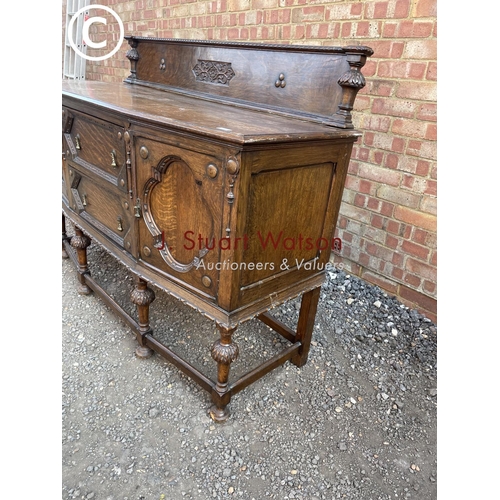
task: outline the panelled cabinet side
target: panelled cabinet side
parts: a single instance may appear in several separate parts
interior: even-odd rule
[[[237,230],[232,241],[234,248],[231,260],[243,264],[230,274],[238,285],[237,291],[233,289],[233,309],[272,307],[282,301],[287,289],[293,297],[292,289],[298,285],[303,288],[316,285],[318,277],[321,281],[333,246],[333,233],[339,209],[352,146],[358,134],[353,134],[352,138],[339,141],[300,145],[293,145],[256,149],[245,153],[239,188],[238,197],[246,201],[240,205],[238,212]]]

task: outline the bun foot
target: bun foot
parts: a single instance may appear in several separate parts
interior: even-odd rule
[[[153,350],[145,346],[138,345],[135,350],[135,353],[137,357],[143,359],[151,357],[153,354]]]
[[[213,420],[218,423],[222,423],[226,421],[229,417],[230,414],[227,408],[222,408],[224,409],[219,408],[215,405],[213,405],[209,410],[209,414],[212,419]]]

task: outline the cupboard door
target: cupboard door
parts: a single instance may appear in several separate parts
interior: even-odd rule
[[[214,156],[183,148],[161,141],[135,136],[135,156],[138,191],[137,205],[141,211],[139,235],[139,256],[143,262],[187,287],[192,287],[212,298],[216,297],[218,282],[218,265],[220,255],[219,242],[221,238],[222,229],[221,225],[223,173],[221,166],[223,161],[222,157]]]

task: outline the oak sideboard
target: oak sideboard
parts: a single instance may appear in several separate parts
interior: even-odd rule
[[[360,133],[353,128],[351,113],[357,92],[366,84],[360,70],[373,51],[366,46],[326,47],[148,38],[128,35],[130,74],[124,82],[62,81],[63,166],[62,171],[63,257],[70,257],[76,265],[80,294],[96,293],[132,328],[138,340],[137,357],[148,357],[155,351],[169,360],[211,394],[213,405],[208,412],[215,421],[224,421],[229,416],[228,405],[233,395],[288,360],[300,367],[307,361],[320,290],[334,242],[334,232],[352,148]],[[214,322],[221,334],[210,350],[216,369],[213,377],[205,375],[157,339],[149,323],[149,309],[155,297],[151,284],[185,302]],[[236,381],[229,378],[230,365],[238,358],[239,349],[232,336],[239,324],[256,317],[289,341],[282,351]],[[136,306],[136,317],[126,312],[91,275],[87,259],[87,247],[93,242],[101,246],[136,276],[136,285],[129,297]],[[273,317],[272,308],[297,296],[302,296],[298,322],[295,331]],[[68,236],[65,227],[70,220],[75,234]]]

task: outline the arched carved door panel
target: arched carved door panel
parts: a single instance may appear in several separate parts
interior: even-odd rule
[[[188,150],[183,150],[175,146],[137,137],[136,144],[136,154],[140,217],[140,231],[139,254],[142,260],[166,274],[196,288],[209,295],[216,297],[218,274],[215,264],[219,261],[220,250],[211,243],[221,238],[221,227],[220,216],[222,201],[222,181],[220,175],[213,175],[213,168],[219,173],[217,166],[220,160]]]

